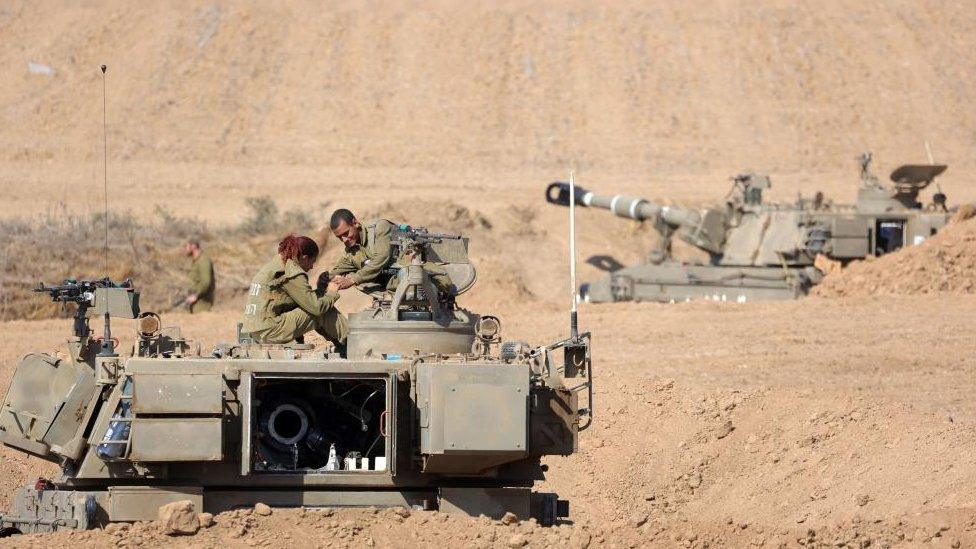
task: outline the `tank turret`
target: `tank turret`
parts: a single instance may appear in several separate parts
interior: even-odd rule
[[[455,299],[474,284],[465,238],[403,227],[395,240],[406,260],[397,263],[399,282],[391,296],[377,299],[371,309],[352,316],[348,358],[310,344],[261,345],[242,340],[218,345],[208,354],[192,351],[177,329],[165,327],[159,315],[138,311],[138,294],[130,284],[86,280],[46,289],[58,300],[79,304],[69,357],[35,352],[21,360],[0,408],[0,443],[60,464],[61,476],[24,486],[14,495],[10,509],[0,513],[0,533],[87,529],[113,521],[155,520],[159,506],[188,499],[198,511],[216,513],[261,502],[274,506],[402,506],[500,518],[507,512],[548,525],[569,514],[568,503],[551,493],[533,492],[533,483],[546,477],[542,456],[576,453],[579,433],[592,423],[592,369],[589,334],[573,332],[569,338],[539,346],[502,338],[500,319],[458,309]],[[113,338],[92,338],[88,318],[138,317],[136,343],[126,357],[115,352]],[[445,288],[432,284],[428,268],[451,272],[454,284]]]
[[[930,185],[933,181],[947,169],[947,165],[924,164],[902,165],[889,174],[891,183],[883,183],[872,173],[870,167],[873,157],[868,151],[857,158],[861,169],[861,186],[858,191],[857,209],[862,212],[891,212],[903,210],[920,210],[926,207],[918,200],[920,192]],[[939,190],[933,197],[933,204],[927,208],[946,211],[946,196]]]
[[[642,198],[622,195],[601,195],[577,187],[576,202],[578,206],[605,209],[618,216],[651,223],[661,236],[658,247],[649,252],[647,263],[615,270],[599,281],[581,286],[580,295],[588,301],[625,301],[629,300],[682,301],[698,298],[740,301],[759,299],[791,299],[804,295],[822,279],[822,272],[814,266],[820,257],[844,264],[857,259],[885,254],[923,241],[946,225],[951,214],[941,190],[934,194],[932,204],[924,207],[918,200],[919,193],[947,168],[943,165],[904,165],[893,171],[890,184],[883,184],[869,171],[870,153],[860,156],[861,182],[855,205],[836,204],[818,192],[811,200],[800,197],[793,203],[768,203],[762,194],[772,186],[768,176],[749,172],[732,178],[733,186],[723,203],[695,210],[655,204]],[[706,253],[709,261],[684,261],[673,256],[671,242],[674,235]],[[546,188],[545,199],[551,204],[569,206],[569,185],[555,181]]]
[[[471,289],[476,281],[476,271],[468,256],[468,240],[458,235],[431,233],[427,229],[398,225],[391,239],[399,260],[391,267],[391,273],[396,275],[398,283],[392,293],[374,299],[371,308],[350,315],[347,357],[354,358],[394,356],[417,356],[425,354],[459,354],[470,353],[477,340],[475,328],[481,316],[457,307],[457,297]],[[452,283],[450,288],[443,291],[436,288],[424,264],[434,264],[438,270],[448,273]]]

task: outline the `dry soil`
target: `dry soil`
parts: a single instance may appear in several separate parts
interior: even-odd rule
[[[455,2],[349,3],[176,2],[167,4],[10,2],[0,5],[0,63],[9,69],[0,85],[0,216],[36,215],[64,205],[83,214],[102,208],[99,63],[108,63],[111,208],[147,215],[159,204],[218,223],[239,220],[245,198],[276,193],[284,207],[329,201],[469,233],[482,278],[462,304],[502,316],[508,337],[540,342],[566,335],[566,211],[542,203],[542,187],[574,166],[582,186],[689,204],[722,199],[731,174],[749,168],[772,173],[774,197],[786,200],[821,189],[839,201],[852,201],[858,180],[853,156],[871,148],[882,176],[900,163],[926,161],[925,143],[950,169],[940,181],[952,204],[976,199],[970,182],[976,156],[976,40],[976,10],[971,3],[917,0],[796,2],[717,1],[499,4],[475,6]],[[574,457],[548,459],[550,477],[538,487],[572,500],[573,523],[550,529],[417,512],[277,510],[269,517],[228,512],[195,537],[168,539],[153,524],[5,540],[6,545],[355,546],[798,546],[976,546],[976,375],[973,289],[968,269],[953,284],[913,296],[893,285],[884,297],[869,291],[783,303],[583,306],[580,323],[595,334],[596,420]],[[625,264],[638,260],[654,240],[650,230],[591,211],[579,212],[580,258],[609,253]],[[33,349],[52,349],[70,330],[64,319],[0,323],[0,387],[6,386],[20,356]],[[226,301],[210,314],[166,316],[203,347],[232,338],[241,303]],[[890,258],[886,270],[917,281],[916,261],[972,262],[971,227],[958,238]],[[0,449],[0,508],[16,486],[55,472],[49,465]],[[347,311],[363,303],[352,294],[340,302]],[[601,274],[581,261],[581,280]]]

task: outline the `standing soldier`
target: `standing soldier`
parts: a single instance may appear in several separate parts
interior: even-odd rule
[[[184,301],[192,313],[210,311],[214,305],[215,287],[215,280],[213,262],[207,253],[203,251],[198,240],[190,239],[184,245],[184,252],[192,261],[189,274],[191,291]]]
[[[386,219],[377,219],[362,225],[349,209],[338,209],[331,216],[330,227],[334,235],[345,245],[345,253],[329,271],[330,279],[335,282],[339,289],[345,289],[355,286],[364,293],[374,296],[395,288],[398,281],[393,269],[403,258],[392,257],[391,238],[395,225]],[[437,289],[444,293],[450,293],[452,289],[452,282],[448,274],[438,265],[428,262],[423,265]]]

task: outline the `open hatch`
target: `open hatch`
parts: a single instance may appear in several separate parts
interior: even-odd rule
[[[242,474],[335,473],[361,474],[376,473],[389,474],[391,453],[389,429],[394,423],[386,411],[393,410],[391,378],[382,376],[291,376],[279,374],[251,374],[242,377],[242,411],[243,415]]]

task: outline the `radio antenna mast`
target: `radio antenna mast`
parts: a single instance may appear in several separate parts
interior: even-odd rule
[[[102,76],[103,100],[103,173],[104,195],[104,218],[105,230],[104,253],[104,268],[105,276],[109,276],[108,270],[109,258],[109,220],[108,197],[107,168],[107,118],[106,95],[106,77],[107,65],[103,64],[100,67]]]
[[[574,173],[571,169],[569,176],[570,195],[569,198],[569,243],[571,306],[571,337],[574,342],[579,340],[578,325],[576,278],[575,214],[575,201],[576,203]]]

